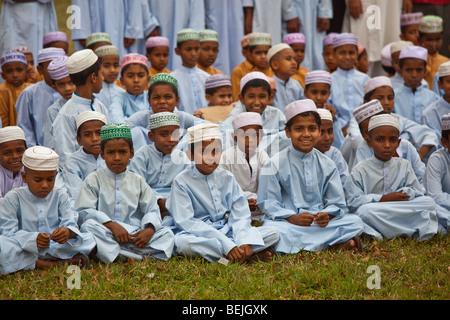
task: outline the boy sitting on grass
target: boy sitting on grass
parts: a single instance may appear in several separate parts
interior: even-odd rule
[[[51,149],[39,146],[35,146],[26,150],[22,158],[24,169],[23,178],[27,185],[10,191],[1,202],[0,211],[0,234],[13,239],[17,241],[21,248],[35,264],[28,264],[27,268],[44,268],[58,265],[62,263],[75,264],[83,266],[89,265],[89,259],[86,255],[91,252],[95,245],[92,235],[80,231],[75,220],[75,214],[70,205],[67,193],[62,189],[54,188],[58,167],[59,156]]]
[[[241,188],[232,174],[226,170],[218,167],[222,151],[221,133],[217,124],[200,124],[188,129],[189,139],[188,149],[190,160],[194,161],[194,165],[186,169],[175,178],[169,199],[166,205],[174,220],[175,226],[175,249],[177,254],[184,255],[191,257],[200,256],[211,262],[216,262],[225,257],[233,261],[245,261],[252,259],[272,260],[273,256],[270,247],[278,241],[278,232],[273,228],[251,227],[251,215],[247,200]]]
[[[105,160],[106,168],[91,173],[85,180],[75,203],[75,208],[79,214],[79,223],[83,231],[91,232],[94,236],[96,243],[96,255],[103,263],[110,263],[123,257],[141,260],[145,257],[153,257],[158,259],[167,260],[171,257],[173,248],[173,233],[169,229],[162,226],[159,208],[154,193],[143,178],[127,169],[130,160],[134,155],[133,143],[129,126],[122,124],[111,124],[101,127],[101,157]]]
[[[438,232],[438,222],[436,214],[436,204],[432,198],[425,195],[425,190],[419,182],[409,162],[405,159],[394,156],[399,145],[399,138],[400,126],[398,120],[390,114],[374,115],[369,121],[367,142],[374,152],[373,156],[357,164],[352,170],[350,177],[345,184],[345,188],[349,210],[359,216],[364,222],[364,233],[377,239],[401,237],[413,238],[422,241],[429,239]]]

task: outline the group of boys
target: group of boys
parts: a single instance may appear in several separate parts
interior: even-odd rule
[[[361,235],[376,239],[406,237],[424,241],[439,233],[447,234],[450,221],[449,149],[450,129],[450,63],[437,54],[436,39],[443,35],[441,18],[408,14],[402,18],[402,37],[408,40],[391,44],[383,62],[389,76],[369,77],[363,62],[364,50],[353,33],[331,34],[324,39],[324,61],[328,69],[310,71],[301,67],[306,45],[303,34],[287,34],[281,44],[272,45],[270,33],[250,33],[242,39],[242,51],[246,61],[236,67],[229,78],[212,67],[218,48],[217,31],[185,29],[178,31],[176,54],[181,57],[182,66],[172,72],[166,69],[170,48],[168,39],[158,36],[147,39],[147,56],[135,53],[121,56],[106,33],[94,33],[86,41],[86,48],[67,57],[67,41],[59,31],[46,35],[45,48],[38,52],[38,70],[43,79],[33,84],[27,82],[27,51],[24,47],[4,53],[0,64],[5,82],[0,87],[9,93],[0,95],[0,114],[3,124],[0,134],[0,274],[68,263],[86,266],[93,260],[109,263],[119,260],[152,258],[167,260],[175,255],[200,256],[211,262],[227,259],[233,261],[271,260],[275,253],[291,254],[306,250],[316,251],[328,248],[345,248],[358,252],[362,250]],[[417,28],[416,40],[412,39],[409,28]],[[442,62],[433,75],[434,60]],[[203,47],[210,53],[201,59]],[[432,90],[435,78],[439,90]]]

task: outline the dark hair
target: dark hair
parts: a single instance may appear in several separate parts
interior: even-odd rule
[[[104,152],[104,150],[105,146],[108,141],[115,141],[121,139],[125,140],[128,144],[131,151],[133,148],[133,140],[130,138],[113,138],[115,139],[102,140],[101,143],[101,151]]]
[[[318,112],[311,111],[307,111],[298,114],[292,118],[286,123],[286,127],[290,129],[293,123],[295,118],[300,116],[301,117],[305,117],[312,116],[314,117],[316,122],[319,127],[321,126],[321,120],[320,116]]]
[[[247,82],[242,89],[241,94],[243,97],[245,94],[246,90],[250,87],[254,88],[261,87],[262,87],[268,91],[268,95],[270,96],[271,92],[271,88],[270,84],[266,81],[262,79],[254,79]]]
[[[404,61],[407,59],[417,59],[415,58],[403,58],[399,60],[399,68],[402,69],[403,69]],[[423,61],[424,65],[424,69],[426,69],[427,62],[425,61]]]
[[[216,87],[212,88],[209,88],[205,90],[205,93],[209,95],[213,95],[219,90],[223,88],[231,88],[231,86],[229,85],[225,85],[223,86]]]
[[[357,60],[360,60],[363,55],[366,54],[367,54],[367,52],[365,48],[364,48],[362,52],[360,52],[362,53],[358,55]]]
[[[364,103],[371,101],[372,99],[371,97],[374,93],[379,87],[376,88],[368,92],[364,95]],[[393,88],[391,88],[393,92],[393,93],[395,97],[395,92]]]
[[[390,67],[382,65],[382,68],[387,74],[392,75],[396,73],[395,69],[392,67]]]
[[[442,130],[442,134],[441,137],[448,140],[449,142],[450,140],[450,130]]]
[[[425,36],[426,34],[430,34],[428,33],[424,33],[419,31],[419,38],[421,38]],[[441,36],[444,36],[444,32],[443,31],[441,32],[435,32],[441,34]]]
[[[130,66],[134,65],[138,65],[140,66],[146,71],[147,75],[149,75],[149,71],[148,68],[147,68],[143,65],[139,63],[131,63],[127,65],[121,69],[120,74],[122,78],[124,73]]]
[[[100,69],[101,69],[102,59],[100,56],[97,61],[93,65],[86,69],[80,72],[73,74],[69,75],[72,81],[77,87],[82,85],[86,85],[87,79],[91,74],[94,74],[98,76]]]
[[[307,90],[310,86],[311,85],[315,83],[311,83],[306,85],[305,86],[305,90]],[[331,85],[326,83],[323,84],[327,84],[329,88],[329,91],[331,89]],[[318,81],[317,83],[319,83]]]
[[[166,81],[157,81],[150,85],[148,91],[148,97],[150,98],[153,88],[160,85],[165,85],[171,88],[177,99],[178,95],[178,90],[176,86],[171,83]]]
[[[339,46],[336,47],[336,45],[333,50],[334,50],[335,53],[337,49],[337,48],[341,47]],[[358,52],[358,46],[356,45],[354,45],[356,49],[356,52]]]

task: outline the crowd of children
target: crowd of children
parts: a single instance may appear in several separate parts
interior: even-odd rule
[[[145,42],[145,53],[128,52],[124,49],[131,47],[127,32],[120,46],[112,40],[119,35],[97,32],[71,39],[77,42],[76,51],[68,56],[69,41],[63,32],[46,32],[37,55],[37,74],[34,69],[32,51],[26,47],[10,48],[1,56],[0,116],[0,275],[65,263],[88,266],[91,260],[110,263],[131,258],[137,260],[151,258],[167,260],[174,256],[202,257],[211,262],[226,260],[236,261],[271,260],[275,255],[338,248],[362,252],[361,238],[384,239],[403,237],[424,241],[437,234],[447,235],[450,224],[450,59],[437,53],[444,34],[442,18],[415,13],[402,15],[402,33],[397,41],[383,48],[382,62],[386,75],[370,77],[366,50],[352,33],[331,33],[323,37],[321,61],[317,61],[317,46],[308,42],[304,34],[293,31],[282,37],[258,30],[241,36],[242,63],[237,63],[229,75],[215,67],[220,52],[228,50],[220,42],[221,36],[216,30],[184,27],[177,30],[175,44],[160,34],[149,36]],[[169,71],[173,55],[180,58],[180,65]],[[326,70],[301,66],[305,60]],[[286,22],[295,22],[286,10]]]

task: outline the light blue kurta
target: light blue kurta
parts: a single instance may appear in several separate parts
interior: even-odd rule
[[[112,99],[112,103],[108,107],[109,112],[108,121],[111,123],[122,123],[126,121],[130,116],[139,111],[149,110],[148,91],[144,91],[141,95],[132,95],[125,91],[116,94]]]
[[[420,183],[422,182],[426,167],[424,163],[421,159],[417,151],[414,147],[409,141],[402,139],[396,151],[399,157],[405,159],[409,162],[412,167],[415,174]],[[368,146],[366,141],[364,139],[359,146],[356,152],[356,156],[355,165],[373,156],[373,149]]]
[[[438,206],[437,211],[438,222],[444,227],[447,233],[450,226],[450,155],[449,150],[445,148],[441,148],[431,155],[428,161],[424,179],[424,185],[428,195],[433,198]]]
[[[401,88],[404,84],[404,80],[402,76],[401,76],[397,73],[395,73],[394,76],[390,77],[391,83],[394,90],[394,91]],[[428,83],[427,83],[425,79],[422,79],[422,86],[423,86],[428,89],[429,89]]]
[[[439,72],[437,72],[434,77],[433,80],[432,88],[431,88],[433,92],[434,92],[440,97],[442,97],[444,94],[444,90],[439,88],[438,82],[439,80]]]
[[[59,167],[62,168],[68,156],[80,148],[77,142],[76,137],[77,130],[76,123],[76,119],[79,114],[85,111],[96,111],[108,116],[108,111],[105,105],[97,99],[92,100],[81,97],[74,93],[71,99],[70,98],[61,109],[54,121],[52,128],[54,135],[54,149],[60,157]]]
[[[298,17],[297,13],[292,0],[274,0],[270,1],[258,0],[243,0],[243,7],[253,7],[253,13],[252,32],[261,32],[270,33],[272,37],[272,44],[275,45],[282,42],[283,32],[283,21],[287,21]]]
[[[188,68],[181,66],[170,74],[178,80],[178,92],[180,99],[178,107],[179,110],[192,114],[197,110],[208,106],[208,103],[205,97],[205,81],[210,75],[196,66],[192,68]]]
[[[13,189],[26,185],[27,184],[23,182],[22,176],[20,172],[14,177],[14,176],[12,171],[6,169],[0,165],[0,200],[10,191]]]
[[[49,107],[61,97],[60,94],[51,87],[43,80],[24,89],[17,100],[15,107],[17,111],[17,125],[23,129],[27,143],[27,146],[30,147],[38,145],[42,146],[44,143],[44,126],[46,118],[46,114]]]
[[[130,22],[134,21],[128,17],[129,11],[128,7],[130,0],[99,0],[95,1],[81,0],[72,0],[72,5],[79,7],[81,22],[76,26],[81,29],[72,28],[72,38],[75,42],[75,50],[83,49],[77,40],[85,39],[91,34],[95,32],[105,32],[110,36],[112,45],[118,47],[120,56],[129,52],[124,46],[124,37],[133,39],[141,37],[141,33],[136,33]]]
[[[38,198],[31,193],[27,186],[10,191],[1,202],[0,209],[0,234],[4,236],[9,237],[17,241],[21,249],[34,257],[34,263],[39,258],[46,259],[48,255],[55,258],[62,259],[68,259],[79,253],[89,254],[95,245],[92,235],[79,230],[75,220],[75,214],[70,205],[67,194],[62,189],[54,188],[46,198]],[[75,239],[69,239],[65,244],[60,244],[50,239],[49,247],[45,248],[38,248],[36,240],[39,233],[52,234],[58,227],[66,227],[76,234]]]
[[[442,133],[442,129],[441,125],[442,121],[442,116],[450,112],[450,103],[446,101],[442,96],[441,98],[431,104],[422,111],[421,119],[422,123],[429,127],[434,131],[438,138],[439,146],[442,146],[440,141]]]
[[[35,269],[36,255],[25,251],[21,248],[20,243],[16,240],[12,238],[0,235],[0,275],[3,275],[15,272],[21,270],[32,270]]]
[[[119,86],[114,83],[108,83],[104,81],[103,83],[103,87],[102,88],[98,94],[94,94],[94,96],[98,99],[109,109],[110,106],[115,95],[121,92],[126,92],[124,91],[126,90]]]
[[[43,145],[49,148],[54,149],[53,133],[52,129],[53,123],[60,110],[63,106],[68,100],[64,98],[60,97],[60,99],[59,99],[52,104],[47,110],[44,126],[43,139]]]
[[[338,169],[342,185],[344,185],[349,176],[349,172],[348,165],[342,154],[339,149],[333,146],[331,146],[331,148],[327,151],[324,154],[330,158],[335,164],[337,169]]]
[[[416,91],[413,93],[412,89],[404,85],[395,91],[395,106],[393,112],[399,114],[408,119],[420,124],[423,110],[431,104],[439,99],[439,96],[432,91],[422,86],[418,87]]]
[[[186,153],[175,148],[171,154],[164,155],[156,149],[154,143],[140,148],[132,159],[129,167],[130,171],[134,172],[142,176],[154,192],[157,199],[167,199],[170,193],[172,183],[176,175],[181,172],[191,164],[191,162],[187,157]]]
[[[283,113],[286,106],[290,103],[299,100],[305,99],[304,92],[303,88],[299,82],[291,78],[286,82],[282,80],[275,75],[273,77],[275,81],[276,85],[277,92],[274,98],[273,107],[280,109]]]
[[[244,17],[242,4],[242,0],[230,0],[226,1],[220,0],[210,0],[205,2],[205,24],[207,28],[218,32],[219,40],[219,52],[216,60],[213,66],[221,71],[225,74],[231,75],[231,73],[234,68],[245,60],[242,54],[242,50],[240,40],[244,35]]]
[[[103,159],[99,154],[96,160],[94,155],[86,153],[82,147],[76,151],[68,157],[62,169],[63,184],[67,191],[69,195],[72,205],[73,205],[83,184],[84,179],[91,173],[97,170],[102,169],[106,167],[105,161]]]
[[[0,54],[20,46],[24,46],[29,47],[36,62],[38,51],[42,49],[44,35],[49,32],[58,30],[57,16],[55,10],[53,0],[41,0],[21,3],[11,0],[4,0],[1,8],[0,25]],[[0,79],[1,84],[4,79]]]
[[[306,154],[299,152],[291,146],[272,157],[264,167],[260,175],[258,190],[258,206],[265,215],[264,226],[271,226],[278,229],[280,236],[280,240],[276,247],[277,251],[283,253],[296,253],[302,250],[315,251],[324,249],[332,245],[346,242],[362,233],[363,227],[362,221],[355,215],[347,214],[347,208],[341,180],[337,168],[332,160],[315,149]],[[322,228],[315,224],[307,227],[291,224],[286,219],[295,214],[300,214],[306,212],[313,214],[321,212],[325,212],[336,217],[329,221],[328,225]]]
[[[431,238],[438,230],[438,222],[436,214],[436,204],[432,198],[424,195],[425,191],[417,179],[409,162],[402,158],[392,158],[386,162],[381,161],[374,156],[356,165],[353,169],[345,187],[349,210],[361,217],[365,224],[364,232],[379,239],[385,238],[390,239],[397,237],[408,237],[422,241]],[[410,196],[409,201],[379,202],[382,196],[393,192],[404,192]]]
[[[331,94],[328,102],[335,107],[337,111],[335,121],[339,121],[342,128],[349,125],[350,120],[353,118],[353,110],[364,103],[364,83],[371,78],[366,74],[354,69],[347,71],[339,68],[331,74],[332,86]]]
[[[300,20],[301,27],[300,32],[304,34],[306,39],[305,56],[302,66],[310,70],[325,70],[325,65],[322,57],[323,47],[323,40],[326,35],[326,31],[319,32],[317,25],[317,18],[333,19],[333,5],[331,0],[293,0],[293,3]]]
[[[146,39],[150,34],[153,30],[159,26],[158,20],[156,18],[152,13],[150,8],[150,4],[148,0],[128,0],[127,5],[128,10],[127,17],[127,34],[130,36],[134,35],[133,39],[138,39],[133,44],[133,45],[128,48],[128,52],[136,52],[145,55],[146,51],[145,45]]]
[[[159,259],[166,260],[171,257],[173,249],[173,233],[167,228],[162,226],[159,208],[155,194],[142,177],[127,170],[119,174],[115,174],[107,168],[93,172],[86,177],[75,204],[75,208],[79,215],[79,222],[82,231],[86,230],[93,234],[97,244],[97,258],[106,263],[113,262],[119,254],[136,256],[136,259],[142,259],[149,256]],[[131,234],[145,228],[151,223],[156,231],[145,248],[139,248],[132,243],[120,244],[116,241],[110,229],[106,228],[103,224],[112,221],[118,223]]]
[[[149,2],[151,14],[156,18],[159,24],[161,35],[169,39],[170,43],[170,51],[169,60],[167,68],[170,70],[174,70],[181,66],[181,58],[173,52],[176,47],[177,32],[185,28],[190,28],[200,30],[205,28],[205,19],[204,0],[168,0],[164,1],[158,0],[146,0]]]
[[[241,246],[245,244],[252,245],[254,253],[263,250],[275,244],[279,238],[276,229],[262,227],[256,228],[251,226],[251,215],[247,200],[242,190],[233,175],[226,170],[219,167],[209,175],[202,175],[195,166],[191,166],[178,175],[173,181],[171,193],[166,206],[174,221],[175,245],[177,253],[189,256],[202,256],[209,261],[215,262],[226,255],[236,246]]]
[[[142,147],[154,143],[149,140],[148,135],[150,128],[149,118],[154,113],[151,109],[143,111],[139,111],[134,114],[127,119],[126,122],[130,126],[132,135],[133,143],[134,148],[135,152]],[[196,117],[183,111],[179,111],[176,107],[174,113],[178,115],[180,120],[180,141],[176,148],[183,149],[187,146],[183,142],[186,135],[187,129],[192,126],[197,124],[207,122],[207,121]]]

